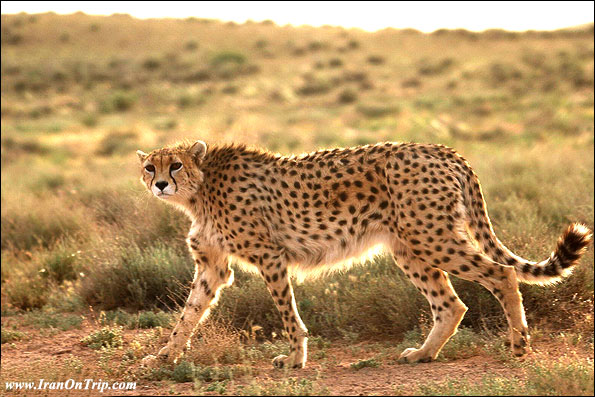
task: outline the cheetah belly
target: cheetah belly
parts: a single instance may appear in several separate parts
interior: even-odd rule
[[[290,267],[299,275],[306,276],[314,276],[345,269],[357,263],[362,263],[381,253],[390,241],[390,236],[388,232],[382,231],[369,231],[366,234],[348,239],[344,245],[337,241],[318,244],[312,241],[304,244],[306,250],[305,254],[300,256],[295,262],[290,263]],[[297,250],[298,246],[293,248]]]

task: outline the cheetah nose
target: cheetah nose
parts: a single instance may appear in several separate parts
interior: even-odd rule
[[[163,191],[163,189],[164,189],[168,186],[168,182],[166,181],[158,181],[160,182],[156,182],[155,184],[159,189]]]

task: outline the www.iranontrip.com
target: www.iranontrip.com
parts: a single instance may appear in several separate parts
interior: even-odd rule
[[[49,382],[41,378],[38,382],[5,382],[6,389],[7,391],[28,390],[95,390],[101,393],[107,390],[136,390],[136,382],[114,382],[110,383],[102,380],[96,381],[92,379],[87,379],[80,381],[76,381],[73,379],[58,382],[54,381]]]

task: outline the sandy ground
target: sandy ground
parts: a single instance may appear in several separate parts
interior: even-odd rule
[[[276,370],[270,364],[270,359],[252,362],[251,374],[237,377],[227,384],[225,394],[239,393],[241,388],[257,382],[261,385],[282,380],[287,377],[313,380],[317,390],[323,390],[332,395],[376,395],[415,394],[419,383],[440,382],[454,379],[476,381],[489,374],[505,377],[514,376],[522,379],[525,375],[523,370],[514,365],[515,361],[508,361],[481,351],[470,357],[452,360],[440,360],[432,363],[408,364],[401,365],[396,362],[398,352],[381,347],[387,345],[371,342],[362,342],[351,345],[341,342],[325,349],[325,358],[318,358],[316,347],[312,348],[307,368],[300,370]],[[103,395],[97,392],[51,391],[7,392],[4,382],[29,380],[45,377],[49,380],[65,380],[60,376],[67,376],[58,369],[68,357],[75,357],[84,365],[76,376],[71,371],[68,376],[78,377],[77,380],[89,378],[97,379],[124,380],[107,374],[101,367],[98,353],[80,343],[81,339],[97,328],[85,321],[81,329],[51,332],[22,328],[28,334],[27,339],[10,344],[2,344],[2,384],[0,389],[4,395]],[[170,395],[174,394],[189,395],[199,393],[215,395],[215,391],[195,390],[193,382],[177,383],[170,381],[152,381],[139,379],[135,391],[116,393],[122,395]],[[543,337],[533,343],[534,352],[525,360],[543,360],[564,354],[593,358],[593,351],[570,344],[562,340]],[[359,370],[352,369],[351,364],[378,356],[382,357],[380,366],[363,368]],[[124,348],[134,340],[143,330],[126,330],[124,336]],[[137,367],[133,366],[129,370],[134,371]]]

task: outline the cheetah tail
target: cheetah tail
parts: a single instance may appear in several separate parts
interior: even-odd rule
[[[464,196],[466,208],[476,208],[469,213],[469,225],[470,233],[480,245],[482,251],[496,262],[515,267],[518,280],[525,283],[542,284],[549,284],[557,282],[570,274],[577,263],[586,250],[593,237],[591,230],[581,223],[574,223],[567,227],[564,233],[559,237],[556,248],[546,260],[539,262],[532,262],[515,255],[496,237],[488,215],[484,198],[477,177],[473,175],[474,183],[468,189],[468,194]]]
[[[556,248],[551,254],[549,258],[540,262],[532,262],[524,259],[514,254],[509,250],[494,236],[496,247],[496,256],[495,261],[515,267],[518,280],[525,283],[538,284],[549,284],[557,282],[570,274],[577,263],[586,250],[591,241],[593,236],[590,230],[585,226],[579,223],[572,223],[559,238],[557,244]]]
[[[556,248],[547,260],[538,263],[534,263],[526,261],[516,261],[515,265],[517,272],[517,276],[521,282],[529,283],[546,284],[553,283],[559,281],[570,274],[582,255],[583,255],[591,241],[593,236],[590,230],[585,226],[579,223],[572,223],[558,239]]]

